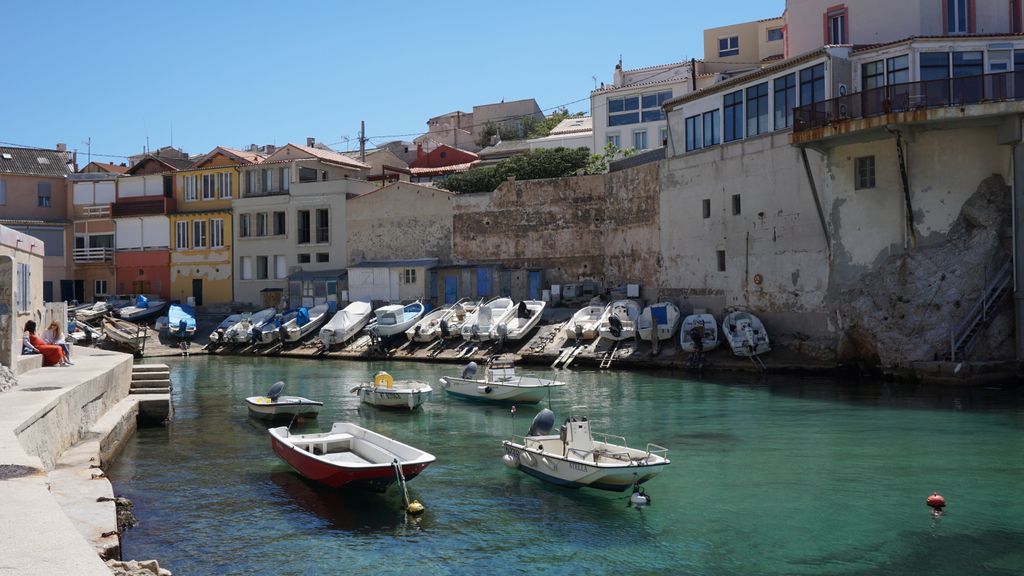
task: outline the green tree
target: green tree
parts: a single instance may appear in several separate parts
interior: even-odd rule
[[[491,192],[510,177],[520,180],[567,177],[583,173],[590,160],[590,153],[585,149],[554,148],[533,150],[516,155],[493,166],[473,169],[465,173],[450,176],[438,185],[443,188],[456,193],[481,192]]]
[[[604,148],[603,153],[591,155],[585,167],[580,170],[578,174],[602,174],[608,172],[610,163],[617,159],[629,157],[636,153],[636,149],[622,149],[613,143],[608,141]]]

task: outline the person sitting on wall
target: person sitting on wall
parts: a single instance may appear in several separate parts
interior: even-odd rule
[[[70,357],[70,349],[66,342],[65,337],[58,322],[53,321],[43,334],[42,338],[45,343],[59,346],[64,353],[65,361],[68,366],[74,364]]]
[[[31,320],[25,323],[26,340],[27,346],[39,353],[43,355],[44,366],[69,366],[65,359],[63,351],[60,346],[47,344],[35,334],[36,330],[36,323]]]

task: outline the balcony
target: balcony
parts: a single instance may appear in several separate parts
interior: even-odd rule
[[[107,219],[111,217],[111,204],[98,204],[96,205],[86,205],[76,207],[78,211],[78,216],[83,219]]]
[[[123,217],[167,214],[174,211],[176,206],[174,198],[162,197],[152,197],[136,200],[124,200],[117,202],[112,205],[112,215],[114,218]]]
[[[90,263],[109,262],[113,260],[114,252],[114,248],[75,248],[73,251],[73,258],[75,263]]]
[[[868,129],[882,129],[887,125],[996,115],[1021,112],[1020,107],[1007,104],[1024,99],[1024,70],[1019,71],[895,84],[835,98],[794,109],[793,144],[806,143]],[[965,113],[966,106],[989,105],[985,108]]]

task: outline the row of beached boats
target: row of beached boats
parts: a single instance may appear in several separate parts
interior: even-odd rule
[[[630,448],[624,437],[592,432],[588,418],[576,408],[553,435],[554,413],[547,409],[540,410],[527,433],[502,442],[504,464],[545,481],[573,488],[588,487],[613,491],[634,490],[633,503],[648,503],[638,486],[654,477],[669,463],[666,448],[649,442],[645,448]],[[269,429],[272,447],[276,454],[302,476],[332,488],[351,487],[382,491],[394,482],[412,479],[435,460],[434,456],[422,450],[349,422],[335,422],[327,433],[292,434],[288,425]],[[510,362],[497,358],[488,364],[482,377],[478,379],[476,363],[467,364],[459,377],[447,376],[440,379],[441,386],[451,397],[518,404],[535,404],[554,388],[565,384],[532,376],[519,376]],[[365,403],[384,408],[414,409],[430,398],[431,388],[427,383],[411,380],[395,380],[385,372],[379,372],[370,383],[360,383],[351,389]],[[284,383],[279,381],[263,396],[245,398],[251,416],[266,419],[316,417],[323,403],[302,397],[281,395]]]
[[[104,335],[115,344],[139,353],[143,350],[147,334],[145,323],[158,316],[167,308],[167,315],[158,318],[155,325],[166,327],[169,335],[183,339],[193,338],[196,328],[195,310],[192,306],[175,302],[170,304],[160,299],[151,299],[142,294],[132,299],[116,299],[73,307],[69,310],[74,329],[68,334],[73,338],[92,340]]]
[[[738,309],[728,310],[721,322],[721,330],[713,315],[700,311],[682,318],[678,307],[670,302],[661,302],[642,308],[634,299],[615,300],[607,305],[589,305],[577,311],[563,327],[566,339],[580,342],[601,338],[613,341],[620,341],[635,338],[645,341],[658,342],[672,339],[678,328],[680,348],[686,352],[709,351],[717,347],[723,339],[735,355],[742,356],[758,355],[770,351],[770,344],[768,335],[760,319],[748,311]]]

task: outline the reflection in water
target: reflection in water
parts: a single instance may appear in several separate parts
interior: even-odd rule
[[[270,481],[280,489],[273,497],[283,504],[293,503],[307,513],[316,517],[327,527],[348,532],[362,532],[371,533],[383,530],[392,530],[401,524],[405,514],[402,507],[401,497],[395,498],[396,492],[392,490],[385,494],[354,490],[330,490],[309,481],[292,471],[276,470],[270,473]],[[299,525],[314,526],[305,515],[295,518]]]

